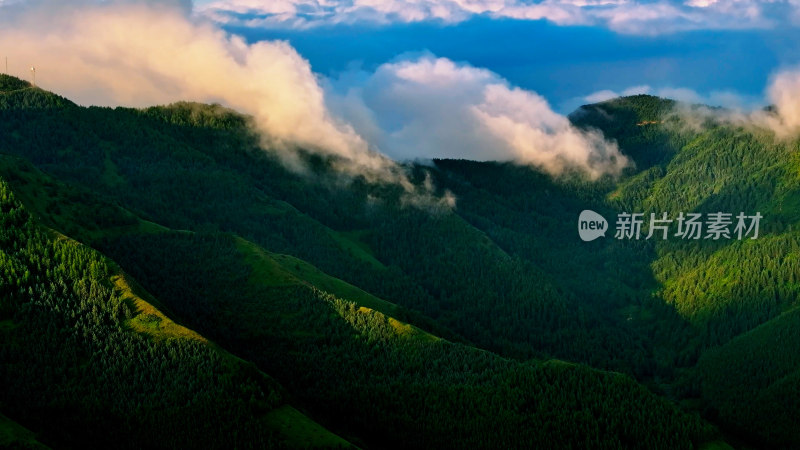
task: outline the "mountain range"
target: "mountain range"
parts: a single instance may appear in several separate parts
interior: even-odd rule
[[[576,128],[601,130],[632,162],[621,176],[590,179],[576,171],[555,177],[525,164],[456,160],[404,163],[402,169],[412,184],[432,198],[454,197],[452,208],[409,201],[407,188],[365,176],[341,174],[334,157],[296,148],[303,170],[290,169],[251,127],[247,117],[220,106],[186,102],[143,109],[84,107],[11,76],[0,77],[0,448],[75,448],[93,444],[117,448],[498,448],[787,449],[800,447],[800,301],[800,141],[752,123],[725,120],[720,111],[641,94],[581,107],[569,117]],[[621,212],[761,214],[758,239],[616,239],[612,231],[592,242],[582,242],[576,230],[579,212],[590,209],[613,221]]]

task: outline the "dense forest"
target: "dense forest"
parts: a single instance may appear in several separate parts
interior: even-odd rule
[[[189,333],[153,335],[131,331],[131,320],[155,328],[148,323],[166,320],[156,313],[141,310],[112,283],[115,267],[95,251],[40,227],[15,198],[4,181],[0,185],[0,233],[2,268],[0,275],[2,342],[0,346],[0,378],[3,388],[2,406],[17,419],[44,433],[45,442],[78,446],[89,439],[96,445],[120,448],[163,446],[227,448],[231,445],[274,446],[278,442],[260,420],[262,414],[282,404],[282,388],[255,368],[225,355]]]
[[[401,188],[357,177],[343,183],[329,158],[297,150],[309,173],[289,171],[252,130],[248,118],[218,106],[183,103],[144,109],[84,107],[10,77],[0,77],[0,168],[2,180],[2,270],[0,411],[55,448],[78,446],[89,434],[131,447],[356,445],[367,448],[728,448],[797,448],[800,360],[792,356],[798,334],[798,221],[800,217],[799,140],[778,139],[769,130],[708,120],[703,126],[687,126],[673,101],[638,95],[582,107],[569,117],[576,126],[601,129],[636,163],[621,177],[591,181],[574,172],[554,179],[532,167],[505,163],[446,160],[404,166],[410,179],[456,195],[455,209],[434,211],[404,203]],[[579,240],[574,227],[583,208],[611,218],[620,212],[759,212],[765,217],[757,240]],[[174,325],[178,336],[159,336],[164,321]],[[297,440],[311,429],[320,437],[312,442]],[[296,432],[289,436],[277,423],[290,423]],[[303,417],[302,428],[286,408]]]

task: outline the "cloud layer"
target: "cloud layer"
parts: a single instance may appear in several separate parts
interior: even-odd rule
[[[298,166],[296,147],[338,156],[342,172],[400,184],[410,191],[415,191],[397,164],[376,150],[380,149],[399,159],[442,157],[510,160],[534,165],[557,175],[569,166],[585,169],[593,178],[603,173],[618,173],[625,160],[614,146],[598,135],[576,131],[563,116],[554,113],[541,96],[512,87],[491,72],[427,56],[416,60],[386,64],[348,85],[341,95],[322,87],[330,84],[312,72],[310,65],[285,41],[266,41],[250,44],[209,22],[189,17],[190,7],[186,2],[85,1],[64,6],[61,2],[43,1],[3,7],[0,23],[0,47],[7,49],[13,72],[26,76],[29,65],[36,65],[38,83],[84,104],[142,106],[187,100],[222,104],[252,116],[270,148],[278,150],[288,164]]]
[[[336,24],[363,23],[383,24],[434,21],[445,23],[461,22],[475,16],[524,20],[546,20],[559,25],[592,25],[603,26],[620,33],[649,35],[701,29],[746,29],[775,27],[781,24],[795,25],[800,17],[800,3],[796,0],[699,0],[673,1],[668,0],[648,1],[622,0],[490,0],[213,0],[196,2],[197,12],[220,22],[242,26],[304,28]]]

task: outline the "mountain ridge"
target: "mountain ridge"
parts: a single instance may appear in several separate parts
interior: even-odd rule
[[[514,393],[549,406],[510,403],[494,415],[508,414],[509,424],[551,418],[539,426],[572,428],[563,442],[527,431],[541,445],[565,446],[692,448],[719,438],[707,425],[690,418],[694,410],[726,431],[743,426],[745,441],[769,448],[791,447],[798,438],[787,431],[764,434],[732,412],[767,402],[745,396],[732,410],[706,382],[719,375],[711,361],[732,361],[743,340],[766,341],[774,330],[792,329],[793,324],[763,327],[797,307],[791,251],[798,238],[790,229],[797,221],[794,142],[777,142],[766,134],[720,126],[697,130],[681,126],[669,100],[636,96],[584,107],[570,118],[580,127],[597,126],[637,164],[620,178],[592,182],[573,176],[554,178],[517,164],[441,160],[407,167],[412,181],[429,180],[459,197],[455,211],[435,216],[401,205],[396,191],[358,179],[345,186],[323,182],[330,173],[325,160],[316,160],[317,181],[289,172],[263,148],[242,119],[220,107],[189,104],[140,110],[54,106],[46,111],[26,106],[49,102],[21,98],[0,107],[0,132],[20,136],[0,145],[0,152],[19,156],[46,176],[30,176],[5,158],[2,172],[45,222],[88,241],[118,262],[184,322],[273,373],[311,414],[358,446],[394,447],[386,438],[421,427],[429,432],[408,437],[421,446],[487,445],[484,391]],[[768,216],[761,239],[744,248],[736,243],[628,242],[609,239],[583,244],[571,230],[579,210],[589,208],[611,217],[620,210],[711,211],[730,208],[762,208]],[[454,401],[446,386],[458,378],[474,413],[440,425],[430,416],[414,418],[414,408],[401,404],[377,373],[393,373],[410,404],[427,395]],[[587,415],[572,421],[548,410],[560,389],[574,389],[578,380],[594,388],[582,392],[611,417],[650,428],[651,436],[619,440],[623,432],[576,404]],[[371,405],[349,386],[338,386],[319,366],[381,397]],[[629,416],[622,403],[648,417],[642,406],[629,406],[634,397],[666,421],[662,425]],[[717,274],[735,275],[734,266],[744,268],[739,288],[713,281]],[[681,441],[648,441],[661,426],[671,427]],[[397,340],[403,329],[419,336],[441,336],[447,340]],[[757,395],[792,394],[785,384],[774,384],[772,391]],[[54,138],[35,134],[41,126],[52,127]],[[357,417],[374,425],[370,431],[353,425]],[[707,298],[689,288],[711,285]],[[222,276],[190,261],[208,261]],[[427,354],[438,366],[419,360],[417,354]],[[510,448],[522,444],[502,433]],[[757,157],[757,150],[772,155],[769,162]],[[181,288],[174,280],[194,280]],[[486,374],[499,367],[504,376]],[[745,252],[757,257],[744,264]],[[35,145],[19,145],[27,136]],[[788,406],[782,416],[795,414]]]

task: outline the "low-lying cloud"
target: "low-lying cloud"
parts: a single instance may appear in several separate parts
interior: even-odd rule
[[[463,158],[477,160],[512,161],[537,167],[556,176],[571,168],[580,170],[595,178],[604,174],[617,175],[628,163],[615,144],[606,140],[598,131],[584,131],[573,127],[567,118],[553,111],[545,99],[533,92],[514,87],[493,72],[429,55],[384,64],[372,73],[350,74],[334,82],[333,106],[360,133],[395,159]]]

